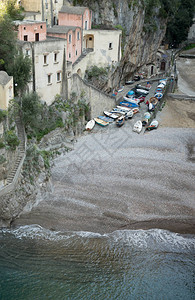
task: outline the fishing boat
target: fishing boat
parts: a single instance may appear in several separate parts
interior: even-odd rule
[[[110,123],[103,120],[100,119],[100,118],[94,118],[95,122],[99,125],[102,126],[106,126]]]
[[[134,83],[136,81],[132,80],[129,80],[125,82],[125,85],[130,85]]]
[[[117,114],[106,111],[104,111],[104,114],[109,117],[115,120],[120,116],[118,115]]]
[[[139,105],[135,103],[125,102],[127,101],[122,101],[119,103],[121,107],[122,106],[132,108],[136,108],[134,107],[138,108],[139,106]]]
[[[159,92],[155,94],[154,97],[155,97],[159,100],[163,97],[163,93]]]
[[[131,110],[132,109],[127,107],[121,106],[117,106],[117,108],[122,109],[120,110],[126,111],[126,112]]]
[[[144,117],[142,121],[142,126],[146,126],[148,124],[151,117],[151,114],[148,112],[147,111],[144,115]]]
[[[89,131],[92,130],[95,125],[95,123],[94,119],[92,119],[89,121],[88,122],[85,127],[85,129]]]
[[[124,124],[125,120],[125,118],[126,117],[122,116],[118,118],[116,122],[116,124],[119,128],[120,127]]]
[[[139,108],[132,108],[133,115],[134,114],[135,114],[139,112]]]
[[[109,117],[103,116],[98,116],[98,118],[105,121],[110,123],[114,122],[114,119]]]
[[[133,98],[135,97],[129,98],[124,96],[123,99],[125,101],[131,103],[139,104],[140,100],[137,98]]]
[[[142,129],[142,122],[143,121],[139,120],[134,124],[133,128],[133,132],[134,130],[135,132],[140,133]]]
[[[150,92],[145,90],[145,89],[136,88],[136,94],[145,95],[146,95]]]
[[[132,110],[126,112],[125,119],[127,119],[132,118],[134,114]]]
[[[141,89],[145,89],[143,90],[149,91],[149,88],[145,86],[143,86],[139,84],[138,85],[137,83],[136,88]]]
[[[111,112],[112,113],[116,113],[121,115],[125,115],[127,113],[118,108],[114,108]]]
[[[117,91],[118,93],[123,91],[124,87],[125,86],[123,86],[119,87],[119,89]]]
[[[158,99],[156,97],[152,97],[149,99],[149,103],[151,103],[155,106],[158,102]]]
[[[146,128],[146,130],[151,131],[149,130],[157,129],[158,128],[159,122],[157,120],[153,120],[150,124],[150,126],[149,124]]]

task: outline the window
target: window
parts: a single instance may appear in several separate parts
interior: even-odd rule
[[[71,53],[69,53],[69,58],[71,58]]]
[[[28,41],[28,35],[24,35],[24,41]]]
[[[112,47],[112,43],[109,43],[109,50],[114,49]]]
[[[41,30],[43,27],[41,24],[40,26]]]
[[[69,34],[69,43],[71,43],[71,34]]]
[[[57,82],[60,82],[61,80],[61,72],[57,72]]]
[[[85,30],[87,30],[87,21],[85,21]]]
[[[76,57],[77,55],[77,49],[76,51]]]
[[[35,33],[35,41],[39,41],[39,33]]]
[[[89,37],[89,40],[92,41],[92,37]]]
[[[24,27],[24,30],[26,30],[26,27]]]
[[[57,53],[54,53],[54,63],[57,63]]]
[[[26,49],[26,56],[29,56],[30,54],[30,50],[28,49]]]
[[[81,39],[80,38],[80,32],[77,32],[77,40]]]
[[[48,84],[51,84],[51,74],[48,74]]]
[[[47,65],[47,55],[44,55],[44,65]]]

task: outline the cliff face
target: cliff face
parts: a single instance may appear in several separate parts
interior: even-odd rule
[[[156,53],[161,43],[166,31],[166,20],[158,17],[159,7],[157,8],[151,5],[151,7],[147,6],[148,4],[143,5],[144,1],[134,0],[109,0],[105,1],[99,0],[94,1],[88,0],[83,0],[77,1],[77,5],[89,6],[93,13],[93,24],[111,26],[121,25],[124,29],[126,34],[124,52],[120,65],[117,69],[112,79],[113,84],[116,86],[121,80],[130,78],[133,73],[142,69],[149,64],[155,63],[156,57]]]

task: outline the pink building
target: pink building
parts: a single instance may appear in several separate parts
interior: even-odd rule
[[[40,21],[28,20],[24,20],[22,21],[15,21],[14,24],[18,33],[18,39],[22,41],[27,41],[31,42],[40,41],[46,40],[46,22]]]
[[[52,27],[47,29],[47,35],[53,37],[57,37],[62,38],[67,40],[66,56],[66,60],[71,62],[74,63],[81,54],[82,50],[82,42],[81,29],[80,27],[70,26],[60,26],[56,25]]]
[[[75,26],[80,27],[84,30],[92,29],[91,28],[92,12],[86,7],[66,6],[64,5],[59,12],[58,17],[58,23],[59,25],[70,26]]]

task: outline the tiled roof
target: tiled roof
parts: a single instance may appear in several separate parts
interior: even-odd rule
[[[72,6],[68,6],[64,5],[64,7],[63,5],[60,11],[61,12],[72,14],[74,14],[83,15],[85,11],[87,8],[88,7],[82,7]]]
[[[61,34],[65,33],[68,33],[69,30],[71,30],[75,31],[78,27],[72,26],[62,26],[56,25],[52,27],[47,29],[47,33],[63,33]]]

